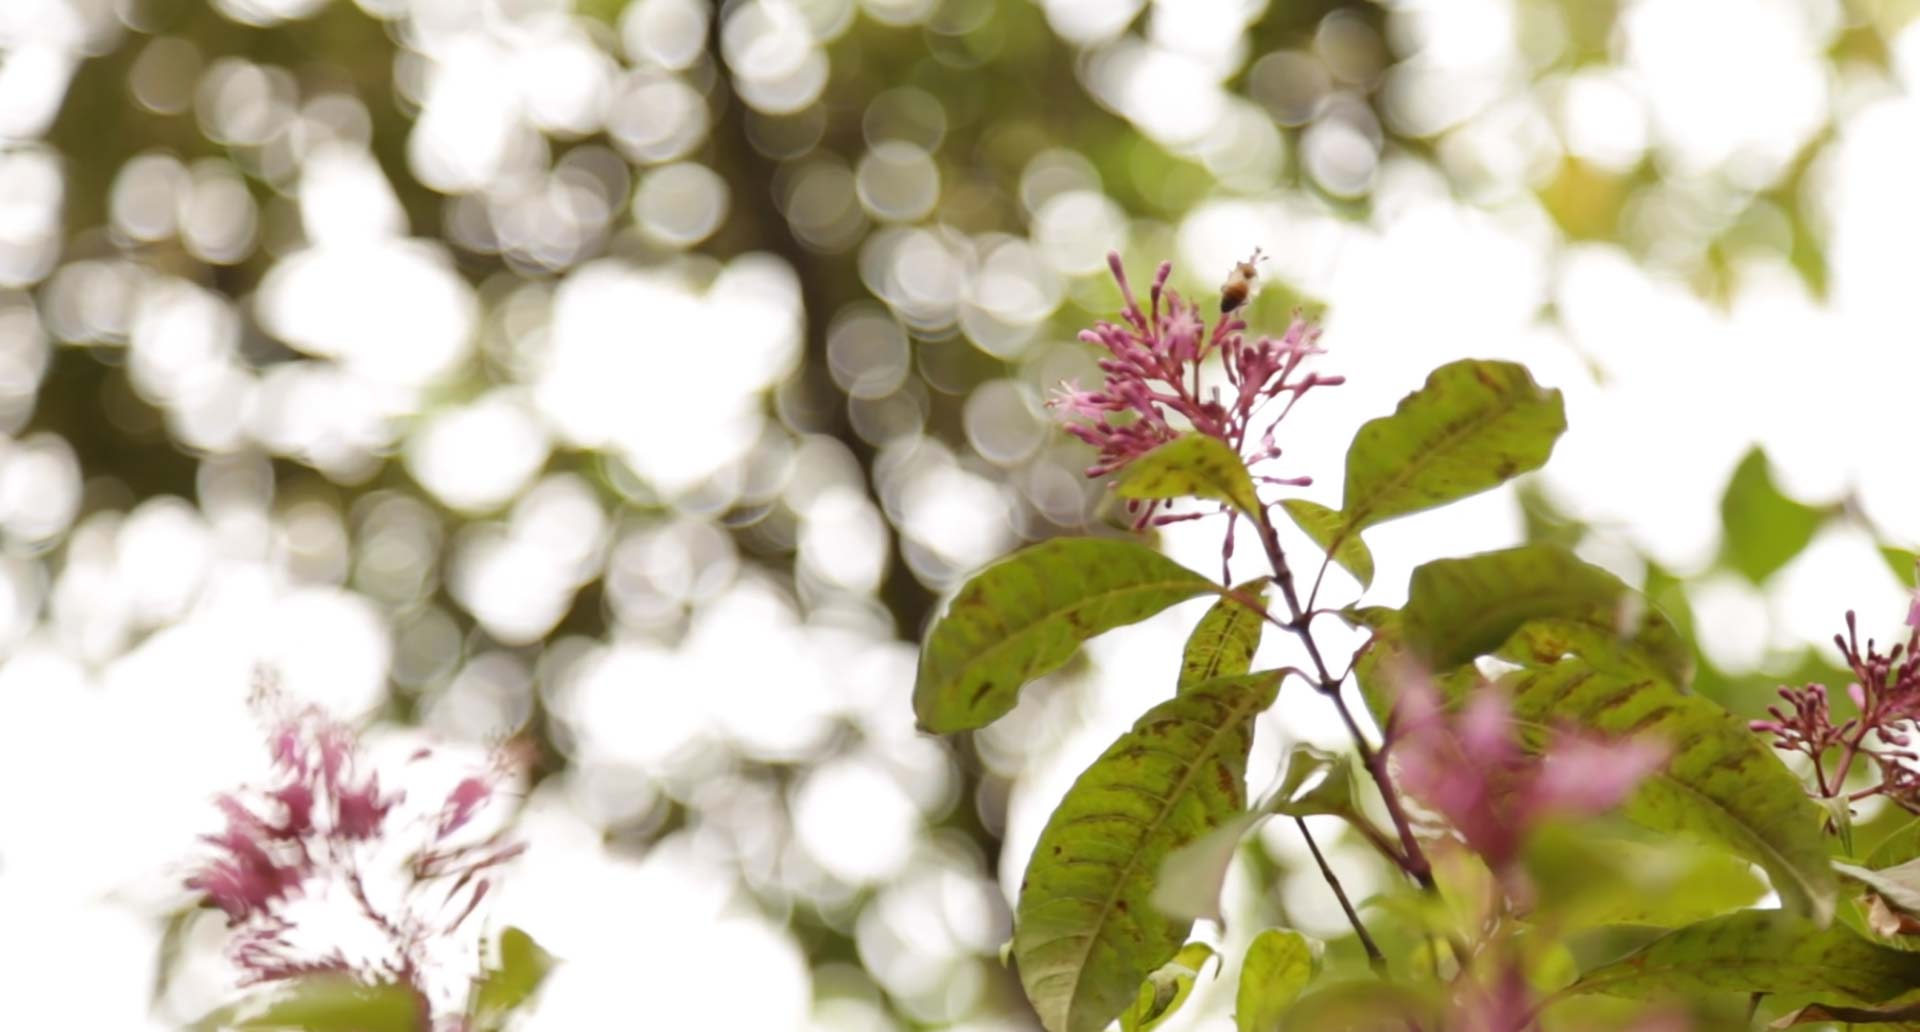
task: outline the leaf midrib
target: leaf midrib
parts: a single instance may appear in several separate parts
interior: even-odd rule
[[[1071,1018],[1086,983],[1085,975],[1094,944],[1099,941],[1128,878],[1135,870],[1148,842],[1162,830],[1167,819],[1192,783],[1203,762],[1215,753],[1228,730],[1260,709],[1254,703],[1257,697],[1243,693],[1237,702],[1231,706],[1233,718],[1211,727],[1206,743],[1187,766],[1142,836],[1140,847],[1131,851],[1121,872],[1100,910],[1093,926],[1087,934],[1074,970],[1073,988],[1063,1015],[1066,1032],[1072,1032]],[[1183,718],[1183,723],[1205,723],[1197,720]],[[1265,674],[1253,677],[1271,677],[1275,675]]]
[[[1476,417],[1443,434],[1436,445],[1419,453],[1414,460],[1400,465],[1397,471],[1390,473],[1364,503],[1348,509],[1351,500],[1343,499],[1343,508],[1348,514],[1343,526],[1334,539],[1335,545],[1344,540],[1347,534],[1365,528],[1372,511],[1382,496],[1405,485],[1413,476],[1429,467],[1437,454],[1442,454],[1464,435],[1475,432],[1514,413],[1520,406],[1522,399],[1517,389],[1500,394],[1504,404],[1492,410],[1484,418]],[[1555,390],[1543,391],[1542,397],[1558,394]]]
[[[932,689],[936,692],[944,692],[960,681],[968,671],[1024,637],[1036,633],[1044,624],[1085,607],[1128,594],[1191,589],[1188,598],[1210,591],[1218,593],[1218,585],[1197,574],[1190,574],[1191,579],[1169,579],[1146,583],[1136,582],[1080,596],[1072,603],[1046,612],[1017,629],[980,649],[967,655],[956,665],[952,674],[938,680]]]

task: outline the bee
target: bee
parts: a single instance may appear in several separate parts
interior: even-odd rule
[[[1247,302],[1255,287],[1258,276],[1257,264],[1262,258],[1261,249],[1257,248],[1247,260],[1236,263],[1221,289],[1220,312],[1225,315],[1241,307]]]

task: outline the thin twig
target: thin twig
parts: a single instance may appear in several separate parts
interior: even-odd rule
[[[1383,954],[1369,933],[1346,893],[1338,877],[1324,857],[1303,818],[1295,817],[1294,822],[1302,835],[1323,877],[1333,892],[1362,946],[1367,956],[1370,967],[1378,974],[1384,977],[1387,973],[1386,961]]]
[[[1304,646],[1318,678],[1317,689],[1331,700],[1353,739],[1357,753],[1380,791],[1401,843],[1403,854],[1402,868],[1424,889],[1432,891],[1434,887],[1430,865],[1413,833],[1411,823],[1391,782],[1383,755],[1371,746],[1340,693],[1341,679],[1333,677],[1310,630],[1308,612],[1300,603],[1293,575],[1271,520],[1265,510],[1255,513],[1255,525],[1290,617],[1284,625]]]

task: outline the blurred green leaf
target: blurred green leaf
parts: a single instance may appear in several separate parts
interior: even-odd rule
[[[1646,658],[1657,663],[1670,679],[1682,684],[1692,659],[1687,645],[1643,598],[1611,573],[1583,561],[1560,547],[1536,544],[1425,563],[1413,572],[1402,618],[1402,635],[1412,654],[1436,671],[1444,671],[1498,649],[1531,621],[1558,618],[1589,625],[1593,632],[1573,636],[1564,625],[1542,625],[1536,646],[1569,649],[1595,646],[1610,639],[1636,641]],[[1549,651],[1541,655],[1548,663],[1559,658]],[[1545,633],[1558,626],[1559,634]]]
[[[1914,818],[1888,834],[1869,853],[1865,861],[1865,866],[1874,869],[1890,868],[1920,858],[1920,818]]]
[[[1296,931],[1267,928],[1254,938],[1245,955],[1236,995],[1235,1019],[1237,1032],[1280,1032],[1286,1013],[1318,971],[1320,956],[1313,943]]]
[[[1551,665],[1568,656],[1577,656],[1599,671],[1631,677],[1656,677],[1683,686],[1690,671],[1690,647],[1665,620],[1648,610],[1652,617],[1644,621],[1637,637],[1625,637],[1599,624],[1568,618],[1545,618],[1526,621],[1493,653],[1500,658],[1526,666]]]
[[[1561,392],[1539,387],[1523,365],[1501,361],[1461,360],[1437,368],[1420,389],[1404,397],[1393,414],[1370,421],[1360,428],[1348,450],[1342,512],[1347,533],[1354,533],[1385,520],[1431,508],[1484,491],[1545,463],[1566,424]]]
[[[1714,991],[1779,994],[1814,994],[1834,1003],[1880,1003],[1920,986],[1920,956],[1878,945],[1839,925],[1822,929],[1803,919],[1778,910],[1749,910],[1708,920],[1672,931],[1629,956],[1583,973],[1574,990],[1637,998]]]
[[[1236,586],[1236,594],[1259,601],[1261,608],[1255,609],[1232,597],[1224,597],[1210,608],[1190,635],[1184,648],[1178,690],[1182,691],[1218,677],[1240,675],[1249,671],[1265,625],[1266,578]]]
[[[1512,694],[1515,718],[1545,728],[1569,724],[1609,736],[1642,735],[1667,744],[1672,754],[1661,770],[1648,778],[1622,808],[1622,815],[1649,828],[1702,835],[1761,865],[1786,906],[1823,925],[1832,918],[1837,888],[1822,830],[1823,814],[1806,795],[1800,781],[1739,718],[1704,698],[1684,693],[1661,679],[1624,677],[1599,671],[1576,659],[1545,668],[1516,672],[1499,680]]]
[[[474,998],[470,1010],[478,1030],[502,1029],[508,1016],[530,999],[553,967],[554,959],[526,933],[517,927],[508,927],[500,934],[499,947],[501,956],[499,966],[488,970],[474,988]]]
[[[1573,824],[1554,823],[1535,830],[1527,845],[1524,861],[1538,896],[1532,920],[1562,931],[1618,924],[1674,926],[1701,920],[1755,904],[1768,889],[1746,861],[1718,850],[1670,836],[1647,841],[1612,833],[1590,821]]]
[[[273,990],[214,1013],[195,1026],[201,1032],[228,1030],[304,1032],[417,1032],[419,1016],[416,999],[411,988],[396,984],[366,985],[342,975],[305,976],[279,985]]]
[[[1245,812],[1245,766],[1253,735],[1253,717],[1273,703],[1281,679],[1278,672],[1265,672],[1209,681],[1148,711],[1076,780],[1043,829],[1022,882],[1016,911],[1014,950],[1022,981],[1041,1021],[1050,1032],[1099,1032],[1133,1002],[1144,978],[1178,953],[1192,922],[1160,913],[1150,899],[1167,855]]]
[[[1723,494],[1720,507],[1723,528],[1722,561],[1754,583],[1761,583],[1800,553],[1812,539],[1824,519],[1824,513],[1785,496],[1773,483],[1765,453],[1756,446],[1738,464]]]
[[[1306,746],[1295,746],[1280,785],[1268,799],[1251,810],[1231,818],[1195,840],[1171,852],[1162,863],[1151,901],[1157,910],[1172,917],[1189,920],[1204,918],[1225,924],[1219,903],[1227,872],[1243,838],[1265,819],[1275,815],[1302,817],[1316,815],[1357,816],[1351,758]]]
[[[1203,943],[1190,943],[1181,949],[1174,959],[1153,972],[1141,986],[1135,1002],[1120,1015],[1121,1032],[1149,1032],[1177,1013],[1190,996],[1196,980],[1208,961],[1216,956],[1215,950]]]
[[[1916,588],[1916,562],[1920,561],[1920,557],[1910,550],[1889,546],[1882,546],[1878,550],[1889,568],[1902,585],[1910,590]]]
[[[1242,459],[1220,440],[1193,431],[1160,446],[1128,464],[1118,475],[1112,490],[1120,497],[1137,500],[1167,500],[1188,497],[1224,502],[1249,515],[1257,515],[1261,507],[1252,480]]]
[[[1140,544],[1122,540],[1079,538],[1048,541],[1022,550],[993,564],[967,582],[924,639],[914,692],[914,710],[923,731],[948,733],[982,727],[1013,709],[1020,687],[1068,661],[1083,641],[1112,629],[1143,620],[1183,600],[1220,589],[1210,581]]]
[[[1293,498],[1282,501],[1281,507],[1308,536],[1356,579],[1363,590],[1370,586],[1374,573],[1374,560],[1359,531],[1346,531],[1342,514],[1337,511],[1303,499]]]
[[[1833,865],[1838,873],[1869,888],[1895,909],[1911,915],[1920,915],[1920,858],[1882,869],[1872,869],[1837,861]]]

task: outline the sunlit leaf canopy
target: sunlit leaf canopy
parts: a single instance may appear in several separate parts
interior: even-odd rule
[[[1444,512],[1370,530],[1376,603],[1398,604],[1414,562],[1537,538],[1571,544],[1652,595],[1702,646],[1699,687],[1745,710],[1833,663],[1822,643],[1851,606],[1875,629],[1904,613],[1889,548],[1912,550],[1920,528],[1904,413],[1915,374],[1909,279],[1920,262],[1920,41],[1907,0],[1448,0],[1400,4],[1075,0],[12,0],[0,5],[0,543],[0,884],[10,1017],[47,1027],[176,1028],[229,999],[217,915],[179,910],[178,869],[214,817],[207,797],[263,762],[247,698],[254,664],[271,663],[288,693],[408,737],[534,746],[523,820],[533,846],[496,911],[560,959],[524,1027],[588,1028],[612,1008],[642,1008],[663,1027],[1003,1027],[1025,1004],[996,955],[1025,857],[1073,775],[1178,680],[1178,621],[1150,622],[1029,689],[1015,713],[958,750],[913,732],[914,635],[960,577],[1019,543],[1107,526],[1115,511],[1038,403],[1056,381],[1098,376],[1075,330],[1117,306],[1103,256],[1117,248],[1139,278],[1172,258],[1175,287],[1203,296],[1257,246],[1268,254],[1250,321],[1277,333],[1295,303],[1327,316],[1325,367],[1350,377],[1288,418],[1281,473],[1319,478],[1303,497],[1337,508],[1342,449],[1355,430],[1452,357],[1515,358],[1564,395],[1571,427],[1543,475]],[[1272,822],[1226,902],[1339,944],[1344,927],[1283,822]],[[1170,527],[1160,543],[1192,570],[1218,568],[1218,521]],[[1263,723],[1249,770],[1274,770],[1279,739],[1336,740],[1305,715]],[[1721,515],[1787,506],[1782,539],[1722,541]],[[1228,1013],[1233,992],[1203,989],[1166,1027]],[[1329,598],[1355,597],[1336,568]]]

